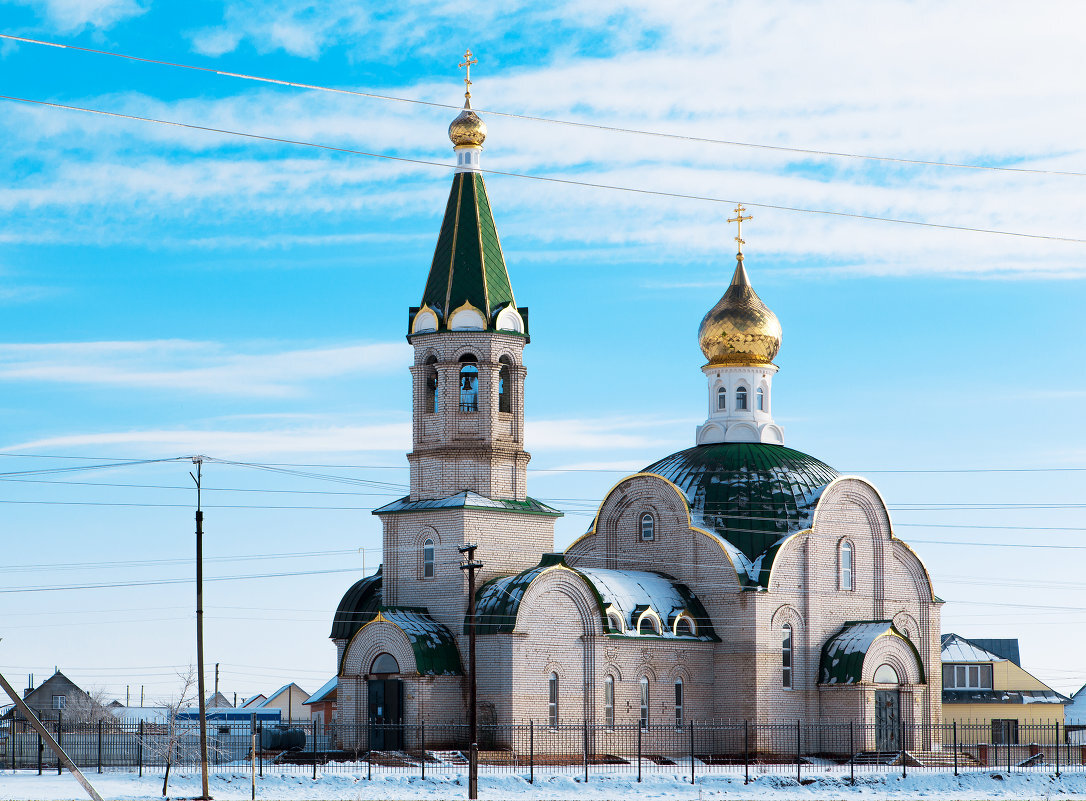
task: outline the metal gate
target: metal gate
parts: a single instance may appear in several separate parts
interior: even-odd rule
[[[875,694],[875,728],[876,750],[882,752],[895,752],[901,750],[900,735],[901,726],[900,711],[900,692],[896,690],[877,690]]]

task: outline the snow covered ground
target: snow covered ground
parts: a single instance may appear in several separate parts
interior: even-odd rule
[[[520,775],[481,775],[479,799],[523,799],[529,801],[580,799],[632,801],[638,799],[858,799],[863,798],[924,799],[1086,799],[1086,773],[1064,774],[1058,779],[1047,773],[971,773],[956,777],[950,772],[918,772],[905,777],[884,774],[859,774],[854,787],[846,774],[804,778],[802,783],[781,775],[761,775],[745,786],[742,775],[704,775],[691,787],[688,775],[654,772],[638,784],[635,777],[625,774],[592,774],[587,785],[582,777],[568,774],[537,777],[533,785]],[[364,773],[326,773],[313,777],[296,773],[284,773],[257,778],[257,798],[265,801],[303,799],[392,799],[412,800],[463,799],[467,797],[466,775],[454,773],[423,779],[416,775],[381,774],[368,781]],[[0,772],[0,801],[57,801],[87,798],[71,775],[45,774]],[[149,775],[142,778],[130,773],[90,773],[86,776],[104,798],[118,801],[161,799],[162,776]],[[251,780],[247,773],[212,775],[210,795],[223,801],[250,800]],[[201,793],[199,774],[187,773],[171,777],[170,798],[193,798]]]

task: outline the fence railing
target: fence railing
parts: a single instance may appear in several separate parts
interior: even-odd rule
[[[1005,729],[986,724],[903,725],[862,725],[850,723],[689,722],[681,727],[625,725],[610,727],[580,723],[492,725],[479,726],[480,770],[485,773],[516,772],[532,780],[537,774],[623,772],[641,774],[654,771],[678,772],[694,780],[699,775],[738,771],[747,777],[772,773],[797,776],[838,773],[937,771],[1029,771],[1051,773],[1086,771],[1086,726],[1019,723],[1011,738]],[[305,721],[273,726],[261,722],[222,724],[208,721],[208,752],[212,771],[306,772],[339,771],[358,773],[453,773],[466,771],[469,731],[466,724],[345,725]],[[174,724],[103,721],[89,724],[45,721],[69,756],[84,770],[160,771],[168,762],[178,770],[198,765],[198,727],[193,720]],[[0,770],[59,771],[58,760],[26,723],[8,721],[0,725]]]

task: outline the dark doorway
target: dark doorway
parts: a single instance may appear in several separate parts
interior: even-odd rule
[[[896,690],[877,690],[875,694],[875,722],[876,750],[882,752],[896,752],[902,749],[900,738],[901,725],[900,710],[900,692]]]
[[[403,681],[398,679],[371,679],[367,681],[370,740],[369,746],[371,750],[401,750],[403,746]]]

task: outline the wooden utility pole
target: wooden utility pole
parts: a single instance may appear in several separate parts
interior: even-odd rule
[[[470,735],[469,770],[469,799],[478,799],[478,760],[477,701],[476,638],[475,589],[475,572],[484,565],[475,559],[476,544],[468,544],[458,548],[459,552],[466,555],[466,561],[461,563],[460,568],[468,571],[469,580],[468,589],[468,611],[469,661],[469,731]]]
[[[209,789],[209,776],[206,716],[206,695],[204,671],[203,638],[202,546],[203,526],[203,515],[201,502],[203,456],[194,456],[191,461],[198,467],[195,476],[190,472],[197,489],[197,509],[195,514],[196,526],[196,624],[199,709],[199,730],[202,788],[200,799],[211,800]]]

